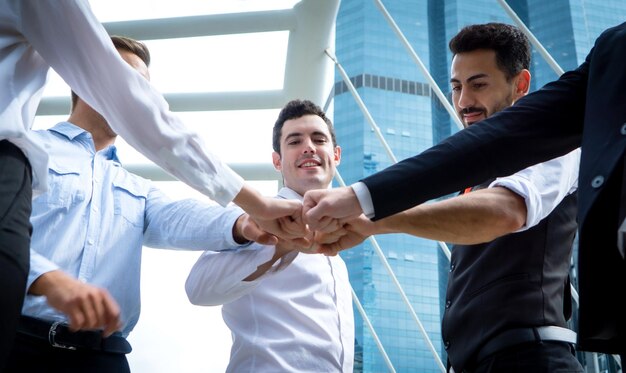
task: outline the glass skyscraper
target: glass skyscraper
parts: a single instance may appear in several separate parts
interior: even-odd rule
[[[425,150],[458,130],[434,94],[427,80],[393,31],[374,0],[342,0],[337,19],[336,40],[336,55],[396,158],[400,160]],[[340,253],[347,263],[353,288],[364,307],[393,365],[398,372],[440,372],[439,368],[429,348],[371,243],[366,240],[361,246]],[[448,42],[463,26],[474,23],[499,22],[514,23],[495,0],[382,0],[383,4],[444,93],[449,97],[449,68],[451,60]],[[508,0],[509,4],[565,71],[579,65],[588,53],[595,39],[603,30],[626,20],[626,0]],[[397,277],[439,355],[445,364],[446,355],[441,341],[440,326],[449,263],[436,242],[403,235],[384,235],[376,238],[383,253]],[[338,143],[343,149],[339,171],[347,185],[393,164],[391,158],[342,80],[341,75],[336,74],[335,83],[334,119]],[[355,372],[386,372],[387,367],[380,351],[361,317],[356,313],[356,355]],[[533,50],[532,73],[532,91],[558,77],[537,52]]]

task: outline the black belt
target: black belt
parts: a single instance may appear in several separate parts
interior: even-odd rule
[[[516,345],[532,342],[551,341],[555,341],[564,342],[572,344],[576,344],[576,333],[569,329],[555,326],[541,326],[543,327],[528,328],[512,329],[504,331],[488,341],[476,354],[476,363],[480,362],[485,358],[497,352]]]
[[[51,322],[27,316],[22,315],[17,330],[18,333],[49,342],[52,347],[68,349],[73,350],[80,349],[120,354],[126,354],[131,352],[132,348],[129,342],[119,333],[115,333],[107,338],[102,338],[102,331],[82,331],[72,332],[65,323],[57,322]]]

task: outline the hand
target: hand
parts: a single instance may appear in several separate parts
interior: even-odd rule
[[[304,222],[308,225],[311,230],[322,232],[330,232],[335,231],[341,227],[340,220],[348,220],[358,217],[362,212],[359,202],[351,186],[331,189],[307,191],[304,196],[303,209]]]
[[[256,222],[251,218],[249,214],[245,213],[239,216],[233,228],[233,239],[239,244],[244,244],[253,241],[265,245],[276,245],[278,241],[277,237],[262,230]]]
[[[280,238],[293,241],[301,246],[310,246],[310,242],[304,237],[310,232],[302,220],[302,206],[300,201],[271,198],[262,196],[256,191],[245,184],[239,194],[235,197],[234,202],[246,211],[256,225],[256,228],[248,222],[247,232],[253,237],[269,242],[265,239],[274,240],[260,233],[260,229],[268,234]]]
[[[358,218],[350,220],[344,223],[341,228],[332,232],[315,232],[314,241],[318,248],[318,252],[328,256],[335,256],[338,252],[355,246],[363,242],[369,236],[376,232],[376,224],[362,214]]]
[[[120,309],[116,302],[106,290],[80,281],[59,270],[44,273],[30,286],[29,293],[36,295],[45,295],[49,305],[68,316],[70,330],[75,331],[85,329],[103,329],[103,336],[107,337],[121,328]]]
[[[279,239],[275,247],[275,255],[278,259],[289,253],[293,251],[299,251],[301,252],[307,249],[292,240]],[[312,240],[313,233],[311,233],[307,239]],[[306,247],[308,248],[310,246],[310,245]]]
[[[298,246],[303,247],[309,247],[312,243],[305,237],[311,235],[309,230],[302,220],[302,206],[299,201],[271,198],[267,198],[265,210],[265,216],[270,216],[267,218],[260,216],[252,216],[252,218],[259,228],[266,232],[286,241],[289,241]],[[284,211],[289,211],[290,215],[282,216]],[[266,215],[271,211],[277,211],[272,214]]]
[[[282,241],[292,243],[299,247],[303,245],[310,246],[310,240],[297,237],[292,240],[282,239],[277,238],[275,235],[268,233],[248,214],[242,214],[237,220],[233,228],[233,238],[237,243],[242,244],[248,241],[253,241],[265,245],[276,245]],[[301,214],[298,214],[298,220],[292,220],[290,217],[277,219],[277,223],[287,232],[291,232],[297,236],[300,234]]]

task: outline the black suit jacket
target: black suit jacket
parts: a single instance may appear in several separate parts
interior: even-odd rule
[[[620,214],[624,214],[626,201],[621,199],[626,141],[626,22],[606,31],[599,37],[584,63],[575,70],[563,74],[559,79],[524,97],[513,106],[458,133],[419,155],[409,158],[363,180],[371,194],[375,210],[375,219],[383,218],[434,198],[460,190],[469,185],[476,185],[492,177],[508,175],[528,166],[562,155],[578,147],[582,147],[578,194],[579,244],[579,284],[580,302],[579,349],[611,353],[626,353],[626,311],[618,306],[626,291],[626,265],[617,248],[617,232]]]

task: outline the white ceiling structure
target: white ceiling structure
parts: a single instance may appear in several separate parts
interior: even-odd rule
[[[170,105],[171,110],[177,112],[203,112],[241,110],[279,109],[288,101],[295,98],[308,99],[323,106],[332,88],[334,65],[324,53],[325,49],[334,47],[334,25],[340,0],[302,0],[290,9],[269,10],[239,13],[232,13],[109,22],[103,22],[110,35],[123,35],[143,41],[196,38],[223,35],[250,34],[270,35],[279,31],[288,32],[287,45],[282,89],[226,91],[186,92],[164,92],[164,96]],[[234,170],[247,180],[277,180],[280,176],[269,163],[229,163]],[[45,96],[37,111],[37,116],[66,115],[70,108],[69,96]],[[129,170],[156,181],[172,180],[171,176],[149,161],[125,165]],[[220,54],[224,51],[213,51]]]

